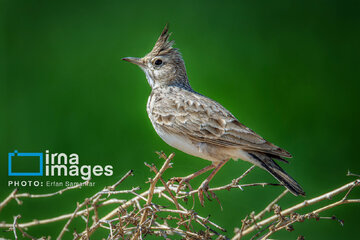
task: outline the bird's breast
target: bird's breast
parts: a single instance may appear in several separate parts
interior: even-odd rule
[[[195,143],[185,136],[179,134],[175,134],[167,132],[162,126],[156,125],[156,123],[152,122],[154,128],[157,133],[162,139],[165,142],[169,145],[177,149],[190,155],[191,155],[202,158],[206,160],[213,161],[219,161],[219,159],[215,156],[210,155],[209,156],[207,147],[205,143]]]

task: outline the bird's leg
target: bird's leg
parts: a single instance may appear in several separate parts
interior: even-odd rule
[[[209,183],[216,174],[229,160],[230,159],[224,160],[223,160],[216,164],[215,168],[211,173],[202,183],[198,189],[198,192],[199,200],[202,206],[204,206],[204,196],[203,198],[204,191],[208,196],[207,192],[209,187]]]
[[[179,182],[179,185],[177,189],[177,191],[178,193],[181,187],[184,183],[189,183],[189,181],[198,176],[216,167],[214,166],[216,165],[212,164],[210,165],[205,167],[196,172],[185,177],[175,177],[169,180],[172,182],[176,181]]]

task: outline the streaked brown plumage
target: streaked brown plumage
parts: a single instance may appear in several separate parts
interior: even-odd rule
[[[295,195],[301,195],[305,194],[299,185],[272,160],[276,159],[287,162],[284,158],[292,157],[288,152],[267,141],[253,131],[242,124],[226,109],[215,101],[196,92],[191,88],[186,74],[185,65],[180,53],[177,49],[172,47],[174,42],[169,40],[168,28],[166,26],[151,52],[142,58],[124,58],[124,60],[134,63],[142,68],[152,89],[147,106],[148,115],[156,131],[161,138],[170,145],[189,154],[212,161],[211,165],[182,179],[181,184],[211,169],[216,168],[199,188],[199,195],[200,201],[203,205],[203,192],[207,190],[209,182],[221,167],[230,159],[242,159],[250,162],[266,170],[276,178]]]

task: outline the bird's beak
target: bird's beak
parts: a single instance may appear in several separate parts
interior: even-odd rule
[[[131,63],[135,64],[141,67],[145,66],[144,65],[143,60],[142,62],[142,58],[128,57],[124,58],[121,59]]]

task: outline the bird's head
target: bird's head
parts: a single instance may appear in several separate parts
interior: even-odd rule
[[[153,89],[160,86],[172,86],[172,85],[186,88],[190,88],[185,68],[185,64],[179,51],[175,48],[173,48],[174,41],[169,41],[170,35],[168,31],[168,27],[167,24],[158,39],[153,48],[147,55],[142,58],[137,58],[131,57],[123,58],[123,60],[133,63],[137,65],[143,70],[150,85]]]

